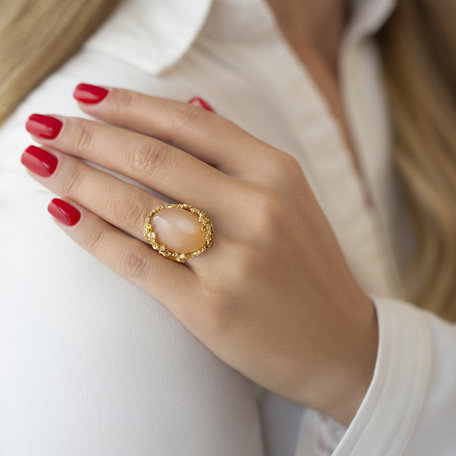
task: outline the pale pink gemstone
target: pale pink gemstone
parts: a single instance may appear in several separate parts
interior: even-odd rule
[[[198,215],[193,214],[184,209],[178,208],[167,208],[156,213],[151,220],[152,229],[157,233],[157,242],[164,245],[170,250],[183,253],[190,253],[199,249],[205,245],[206,239],[206,235],[198,221]]]

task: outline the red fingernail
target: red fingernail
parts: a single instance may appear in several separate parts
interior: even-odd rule
[[[28,169],[37,174],[44,177],[48,177],[53,174],[56,168],[58,161],[56,157],[43,149],[39,148],[35,146],[29,146],[23,153],[21,157],[21,163],[27,167]]]
[[[95,104],[101,102],[105,98],[109,91],[103,87],[82,83],[75,88],[73,93],[73,97],[77,100],[84,103],[91,104]]]
[[[54,139],[59,133],[62,127],[63,123],[57,118],[45,115],[37,114],[32,114],[28,119],[26,123],[26,130],[33,135],[44,138],[49,139]]]
[[[65,201],[57,198],[54,198],[49,204],[47,208],[50,214],[51,214],[63,223],[69,226],[75,225],[80,219],[81,214],[77,209]]]
[[[206,102],[201,98],[199,97],[194,97],[188,101],[188,103],[201,107],[211,112],[215,112],[213,108]]]

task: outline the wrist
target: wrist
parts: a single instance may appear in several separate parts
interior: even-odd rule
[[[335,377],[336,383],[334,390],[335,394],[321,411],[327,414],[347,427],[351,422],[358,411],[372,381],[377,358],[378,344],[378,322],[375,307],[370,299],[366,297],[369,302],[367,309],[365,324],[358,327],[359,331],[356,338],[356,344],[347,348],[350,353],[349,360],[344,367],[339,376]]]

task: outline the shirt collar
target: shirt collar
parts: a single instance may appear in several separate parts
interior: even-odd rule
[[[235,24],[237,18],[242,19],[240,25],[250,33],[259,26],[259,21],[274,22],[272,13],[264,0],[124,0],[104,25],[86,42],[85,46],[123,60],[153,75],[159,74],[172,66],[185,55],[209,18],[212,4],[216,3],[220,6],[226,5],[230,12],[236,12],[234,18],[218,15],[217,20],[225,22],[216,25],[226,29]],[[397,0],[352,0],[352,10],[351,19],[346,32],[346,40],[351,42],[360,40],[376,32],[386,21],[394,8]],[[254,16],[252,13],[256,7],[261,16]],[[208,24],[213,29],[215,24]],[[239,33],[239,25],[235,30]]]
[[[346,31],[346,39],[350,41],[355,40],[361,40],[375,33],[383,26],[390,16],[394,9],[397,3],[397,0],[352,0],[351,3],[352,8],[351,13],[351,18]]]
[[[209,12],[212,0],[124,0],[109,19],[85,42],[85,47],[96,50],[125,61],[151,74],[157,74],[170,67],[180,59],[189,49],[205,22]]]

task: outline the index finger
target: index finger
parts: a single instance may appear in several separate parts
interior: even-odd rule
[[[252,172],[252,162],[256,165],[256,170],[261,169],[261,163],[267,161],[269,155],[273,153],[273,149],[260,141],[233,123],[205,109],[188,103],[142,94],[138,92],[119,88],[103,88],[86,84],[81,84],[76,87],[74,95],[83,111],[104,121],[148,135],[176,145],[191,154],[231,175],[241,177]],[[103,95],[94,98],[94,91]]]

